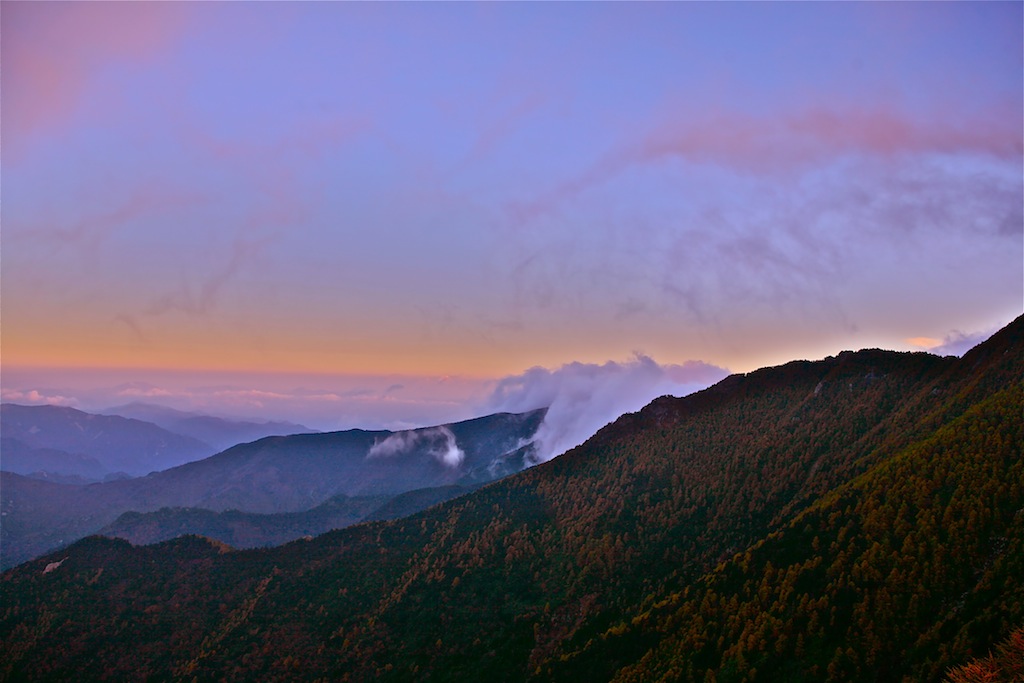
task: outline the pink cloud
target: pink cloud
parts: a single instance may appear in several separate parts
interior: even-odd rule
[[[14,402],[35,405],[43,404],[48,405],[70,406],[77,405],[78,401],[74,398],[61,395],[56,395],[46,394],[34,389],[30,390],[14,389],[3,389],[0,393],[4,402]]]
[[[281,136],[249,141],[235,139],[227,140],[212,135],[201,126],[187,121],[182,123],[182,140],[215,163],[235,162],[247,164],[262,163],[272,160],[277,163],[295,152],[306,157],[322,156],[327,150],[350,141],[372,128],[368,120],[356,117],[351,118],[329,116],[298,121]]]
[[[768,172],[821,162],[847,153],[885,156],[908,153],[951,153],[984,154],[1006,159],[1019,158],[1023,149],[1019,120],[1009,111],[994,111],[978,117],[954,122],[917,119],[888,106],[841,109],[819,105],[773,118],[759,118],[730,112],[694,121],[684,117],[661,126],[634,148],[625,152],[625,156],[639,162],[674,156],[700,163],[714,163],[754,172]]]
[[[591,188],[603,184],[632,167],[679,159],[692,164],[717,166],[743,173],[762,175],[804,170],[809,167],[824,165],[848,155],[878,157],[925,154],[954,154],[983,155],[1005,160],[1020,160],[1024,153],[1024,141],[1020,127],[1021,113],[1011,106],[995,107],[978,114],[958,116],[954,113],[942,120],[917,118],[886,104],[870,107],[839,107],[815,104],[769,117],[758,117],[735,111],[694,112],[681,108],[674,111],[659,124],[649,127],[647,132],[631,138],[605,155],[599,162],[532,201],[511,206],[512,220],[521,224],[552,211]]]
[[[177,192],[151,183],[138,187],[120,203],[107,210],[93,212],[81,211],[71,221],[62,222],[48,215],[30,223],[8,225],[9,238],[15,241],[32,241],[46,243],[55,249],[66,246],[81,250],[84,256],[92,258],[102,243],[116,231],[143,218],[197,205],[207,201],[208,197],[199,192]]]
[[[136,62],[150,59],[172,46],[183,30],[188,9],[185,3],[29,3],[15,2],[2,5],[2,59],[4,66],[4,109],[5,157],[23,154],[26,137],[42,133],[52,134],[70,123],[77,113],[88,84],[96,71],[117,60]]]
[[[486,158],[501,144],[507,140],[532,116],[540,109],[550,101],[550,95],[538,91],[528,93],[511,106],[506,108],[495,118],[483,126],[465,160],[463,165],[472,165]]]

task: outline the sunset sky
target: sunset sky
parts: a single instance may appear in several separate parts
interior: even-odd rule
[[[866,347],[957,352],[1020,315],[1024,306],[1023,3],[4,3],[0,7],[2,90],[2,245],[2,379],[5,401],[63,403],[89,408],[146,399],[185,408],[303,419],[316,428],[429,423],[523,402],[535,380],[567,386],[580,377],[618,378],[620,395],[635,377],[649,377],[646,391],[681,391],[735,371]]]

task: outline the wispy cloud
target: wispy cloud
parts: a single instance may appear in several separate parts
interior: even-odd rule
[[[169,50],[181,35],[187,22],[189,10],[186,5],[170,3],[146,3],[118,5],[87,3],[54,3],[43,7],[8,2],[3,6],[2,57],[4,64],[4,160],[8,162],[20,159],[34,135],[53,136],[79,115],[83,101],[89,92],[92,80],[100,69],[115,60],[126,60],[136,63],[148,61]],[[118,103],[109,101],[108,106],[115,108]]]
[[[91,212],[84,211],[68,222],[50,218],[37,224],[25,224],[15,221],[8,225],[5,239],[14,243],[33,242],[47,245],[53,251],[64,248],[77,250],[84,259],[95,259],[101,246],[118,230],[129,228],[137,221],[178,209],[197,205],[205,200],[200,192],[175,192],[152,185],[140,185],[134,189],[128,197],[119,202],[113,201],[111,206]]]
[[[631,168],[675,160],[692,165],[712,165],[736,172],[763,175],[799,171],[833,162],[847,155],[890,158],[908,154],[981,154],[1005,160],[1020,160],[1024,152],[1021,128],[1011,122],[1019,119],[1006,107],[953,119],[927,120],[904,112],[895,107],[883,104],[870,108],[852,106],[841,109],[814,104],[765,116],[755,116],[736,110],[720,109],[709,112],[680,109],[664,114],[662,123],[637,127],[638,133],[629,133],[594,165],[530,201],[510,204],[509,209],[514,221],[523,224],[562,207],[565,203],[627,171]]]
[[[116,390],[116,395],[128,398],[162,398],[175,396],[176,394],[170,390],[144,383],[133,383]]]
[[[148,318],[157,318],[176,311],[191,317],[205,317],[215,309],[222,291],[238,273],[246,265],[269,244],[274,240],[270,236],[254,240],[239,239],[234,242],[227,258],[222,264],[211,271],[195,285],[191,283],[184,283],[177,289],[163,293],[152,300],[146,308],[139,312],[120,312],[113,317],[113,321],[126,325],[142,343],[151,342],[142,322]]]
[[[814,105],[768,117],[756,117],[735,112],[716,112],[711,116],[694,117],[685,113],[660,126],[634,147],[624,153],[625,160],[640,162],[676,156],[697,163],[711,163],[759,173],[770,172],[820,163],[846,154],[888,156],[910,153],[984,154],[1006,159],[1018,159],[1022,153],[1022,137],[1020,129],[1009,124],[1012,112],[999,110],[959,119],[928,120],[907,113],[886,103],[869,108],[853,106],[840,109],[824,105]]]
[[[907,339],[906,342],[916,347],[924,349],[934,354],[944,356],[950,355],[961,356],[972,348],[985,341],[994,334],[996,328],[983,331],[967,333],[957,330],[952,330],[942,340],[926,337],[916,337]]]
[[[602,300],[618,319],[682,318],[707,334],[771,314],[776,324],[796,330],[810,326],[847,333],[880,321],[875,316],[891,307],[878,305],[877,290],[900,292],[910,308],[922,308],[912,300],[947,299],[964,282],[938,276],[944,270],[979,280],[987,273],[1020,278],[1020,266],[1008,254],[1021,254],[1022,215],[1020,164],[993,153],[982,132],[974,145],[968,135],[961,147],[978,153],[974,156],[925,152],[930,134],[891,152],[877,131],[861,144],[851,132],[849,146],[822,144],[820,162],[777,174],[689,164],[665,154],[631,166],[614,164],[569,183],[519,216],[521,229],[508,231],[508,279],[515,285],[514,300],[519,309],[574,311],[575,300]],[[992,268],[975,268],[968,259],[991,262]],[[839,152],[863,147],[867,153],[843,155]],[[731,161],[723,148],[720,159]]]
[[[499,146],[507,141],[519,127],[549,101],[550,96],[539,91],[532,91],[527,93],[511,105],[506,107],[494,118],[483,124],[462,166],[470,166],[485,160]],[[463,106],[462,102],[457,106]]]

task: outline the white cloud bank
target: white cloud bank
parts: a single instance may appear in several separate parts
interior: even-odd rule
[[[689,361],[681,365],[662,365],[647,356],[637,354],[633,359],[625,362],[610,361],[600,365],[574,362],[553,370],[535,366],[521,374],[501,379],[480,412],[523,412],[547,406],[548,412],[536,435],[539,461],[546,461],[582,443],[604,426],[626,412],[635,412],[655,398],[666,394],[682,396],[707,387],[728,375],[727,370],[699,361]]]
[[[371,458],[395,456],[410,452],[425,443],[428,453],[442,463],[450,467],[458,467],[464,459],[465,455],[464,451],[458,447],[454,434],[445,425],[432,428],[397,432],[374,444],[369,451],[367,457]]]

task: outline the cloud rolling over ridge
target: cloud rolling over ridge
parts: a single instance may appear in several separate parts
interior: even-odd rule
[[[429,454],[435,458],[441,463],[450,467],[457,467],[465,459],[465,454],[457,444],[454,434],[446,426],[440,426],[429,429],[401,431],[390,435],[382,440],[375,442],[368,452],[367,458],[389,457],[398,456],[411,451],[423,444],[427,445]]]
[[[547,414],[536,436],[539,461],[546,461],[582,443],[604,426],[624,413],[637,411],[655,398],[667,394],[682,396],[704,388],[725,377],[727,370],[699,361],[689,361],[680,365],[660,365],[648,356],[637,354],[633,359],[623,362],[610,361],[603,364],[573,362],[554,370],[537,367],[499,381],[484,407],[486,412],[523,412],[542,407],[548,407]]]

